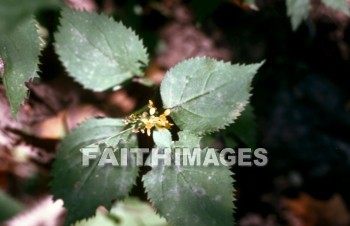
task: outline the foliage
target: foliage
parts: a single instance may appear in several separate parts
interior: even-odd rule
[[[0,207],[2,211],[1,210],[0,217],[0,222],[2,222],[14,216],[25,209],[23,205],[5,193],[1,190],[0,191]]]
[[[310,0],[286,0],[287,6],[287,13],[290,17],[293,30],[296,30],[303,21],[303,20],[307,19],[308,16],[311,9],[311,5],[309,1]]]
[[[225,166],[189,166],[177,165],[167,166],[163,164],[153,166],[152,170],[143,177],[143,181],[147,192],[152,203],[162,216],[165,216],[168,221],[174,225],[201,225],[205,226],[226,225],[232,225],[233,195],[232,180],[230,170]],[[200,138],[195,135],[182,131],[179,135],[179,140],[172,145],[172,148],[181,147],[191,147],[189,148],[199,147]],[[204,161],[208,149],[201,150],[201,160]],[[158,146],[165,146],[163,142],[159,142],[159,138],[155,141]],[[164,139],[168,140],[169,134],[162,132],[167,138]],[[148,158],[148,162],[152,158],[152,154]]]
[[[97,161],[87,167],[82,166],[81,155],[80,150],[85,147],[91,148],[102,152],[104,143],[114,148],[124,146],[135,147],[136,145],[130,130],[123,130],[125,126],[122,120],[104,118],[106,119],[94,119],[86,122],[77,127],[63,142],[55,161],[52,173],[53,179],[51,184],[54,197],[63,199],[65,205],[68,209],[67,224],[73,223],[78,219],[87,218],[94,214],[97,207],[102,204],[109,208],[112,204],[110,201],[115,198],[121,199],[127,196],[135,181],[139,169],[130,162],[127,167],[112,167],[108,166],[100,167]],[[97,155],[101,159],[101,153]],[[124,139],[126,143],[121,142]],[[103,190],[103,195],[100,194]]]
[[[60,58],[70,75],[87,88],[97,91],[101,91],[117,86],[136,75],[140,76],[143,75],[141,67],[148,63],[148,57],[145,49],[142,43],[134,33],[134,32],[123,25],[104,15],[100,15],[93,13],[88,13],[64,9],[62,13],[61,28],[55,36],[56,40],[55,47]]]
[[[12,31],[3,33],[0,37],[0,56],[2,59],[4,66],[4,71],[3,80],[6,91],[12,110],[13,115],[16,116],[20,107],[27,95],[28,90],[25,85],[25,82],[29,81],[35,77],[38,69],[38,58],[40,51],[40,41],[34,20],[27,20],[19,25]]]
[[[286,0],[287,9],[287,13],[290,18],[293,30],[297,30],[297,29],[301,24],[302,22],[308,18],[309,14],[312,9],[312,6],[310,0]],[[334,10],[340,11],[341,12],[350,17],[350,13],[349,8],[346,2],[346,0],[322,0],[322,3],[326,6]]]
[[[160,86],[160,95],[163,105],[159,112],[151,100],[148,105],[148,111],[128,116],[125,120],[108,118],[87,120],[78,126],[65,137],[61,144],[51,171],[52,178],[51,189],[55,199],[62,199],[67,210],[66,225],[76,224],[77,226],[96,225],[166,225],[171,224],[175,226],[200,225],[218,225],[227,226],[233,223],[234,200],[233,175],[228,167],[223,164],[219,166],[202,166],[201,161],[198,166],[177,165],[173,162],[177,148],[190,148],[190,154],[194,153],[194,148],[199,148],[201,159],[211,154],[226,162],[217,152],[211,153],[202,136],[218,132],[225,144],[233,140],[227,138],[235,135],[236,139],[230,146],[235,146],[239,141],[250,147],[256,147],[254,117],[252,108],[248,107],[252,81],[263,62],[252,64],[233,64],[206,57],[196,57],[185,60],[168,70]],[[136,77],[143,77],[145,68],[149,62],[147,51],[141,40],[134,31],[104,14],[90,13],[62,7],[60,24],[54,38],[55,51],[69,75],[85,88],[95,91],[106,91],[122,87]],[[39,59],[42,43],[37,30],[38,26],[35,16],[40,10],[61,6],[60,0],[1,0],[0,6],[0,74],[14,116],[16,116],[22,103],[27,96],[28,90],[25,83],[37,76]],[[99,161],[103,159],[106,148],[113,149],[117,159],[121,162],[121,147],[139,147],[135,133],[146,133],[161,153],[169,149],[172,163],[169,167],[164,162],[154,166],[151,161],[156,152],[151,152],[146,161],[151,169],[140,176],[149,199],[154,209],[135,200],[127,199],[139,176],[139,168],[135,163],[135,153],[127,152],[127,166],[100,166]],[[309,0],[286,0],[287,14],[290,18],[293,30],[298,28],[314,8]],[[224,1],[214,0],[203,7],[203,1],[195,0],[190,3],[197,15],[197,21],[201,22]],[[324,6],[349,16],[350,12],[346,0],[321,0]],[[7,203],[9,212],[4,215],[12,215],[21,210],[22,206],[0,192],[0,199]],[[82,156],[86,155],[86,151],[94,151],[97,158],[88,166],[82,166]],[[231,2],[242,7],[246,5],[256,9],[254,0],[235,1]],[[91,219],[100,205],[112,210],[107,213],[98,210],[96,216]]]
[[[335,10],[341,11],[343,13],[348,16],[350,16],[350,11],[348,6],[346,0],[322,0],[323,4]]]
[[[202,57],[204,58],[196,58],[187,60],[180,63],[168,71],[161,85],[161,94],[164,107],[171,110],[171,115],[178,126],[183,130],[187,130],[197,134],[201,134],[218,131],[234,121],[239,116],[248,102],[251,81],[257,70],[263,64],[239,65],[232,65],[228,63],[220,62],[213,59]]]
[[[6,32],[10,30],[13,30],[16,26],[29,20],[33,14],[42,9],[53,8],[59,6],[61,2],[60,0],[29,0],[31,1],[25,0],[26,1],[20,0],[2,0],[0,3],[0,33]]]
[[[257,136],[255,118],[254,111],[253,113],[253,108],[251,105],[247,105],[247,106],[238,119],[232,124],[223,131],[220,133],[227,147],[236,147],[242,144],[248,147],[253,149],[257,148],[257,140],[256,142]]]
[[[65,224],[70,225],[79,220],[92,217],[95,213],[98,206],[111,207],[114,200],[121,200],[128,196],[137,179],[139,170],[135,163],[135,154],[128,151],[127,166],[100,166],[99,161],[103,159],[106,148],[113,149],[117,159],[121,160],[121,147],[138,147],[135,135],[136,131],[151,135],[159,151],[170,147],[172,157],[176,148],[183,147],[195,148],[199,146],[203,135],[218,131],[233,123],[239,116],[249,102],[252,79],[263,63],[244,65],[233,64],[206,57],[196,57],[181,62],[169,70],[161,84],[160,91],[164,111],[161,115],[150,100],[148,110],[140,114],[132,114],[125,120],[108,118],[88,120],[78,126],[62,141],[51,172],[52,178],[51,187],[55,199],[62,199],[68,211]],[[120,23],[102,14],[84,12],[63,8],[59,28],[55,36],[54,49],[71,77],[86,88],[96,91],[103,91],[121,86],[135,76],[143,76],[143,68],[148,62],[148,56],[141,40],[129,29]],[[148,196],[156,211],[169,222],[175,226],[190,225],[217,225],[228,226],[233,224],[234,194],[232,174],[225,164],[218,166],[169,166],[161,165],[151,165],[152,169],[142,177]],[[24,82],[33,78],[36,74],[40,47],[34,20],[27,20],[11,31],[5,33],[0,37],[1,50],[0,55],[4,62],[4,82],[9,100],[15,115],[26,94]],[[95,151],[97,158],[87,166],[82,166],[82,158],[87,151]],[[108,225],[106,215],[98,212],[97,217],[90,220]],[[203,157],[210,154],[218,157],[225,162],[216,152],[211,153],[207,147],[201,147],[199,154]],[[179,128],[179,140],[172,139],[172,132],[175,126]],[[77,225],[90,225],[89,221]],[[109,214],[116,216],[113,208]],[[154,155],[152,151],[147,161]],[[170,121],[169,116],[173,119],[175,125]]]
[[[88,220],[83,220],[75,224],[75,226],[94,226],[98,225],[109,226],[162,226],[169,226],[164,218],[159,217],[149,205],[135,198],[130,197],[121,202],[116,203],[111,209],[110,212],[97,211],[96,216]]]

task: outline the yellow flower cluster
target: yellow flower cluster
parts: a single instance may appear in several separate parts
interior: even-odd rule
[[[129,116],[124,120],[126,124],[131,124],[132,126],[133,132],[137,133],[139,132],[143,133],[146,131],[148,136],[152,135],[151,134],[151,131],[153,127],[157,128],[159,130],[165,128],[169,129],[173,124],[170,123],[167,118],[170,114],[170,109],[166,109],[161,115],[157,116],[158,112],[156,107],[154,107],[154,103],[150,100],[148,105],[149,111],[147,112],[143,112],[142,114],[138,115],[132,114]]]

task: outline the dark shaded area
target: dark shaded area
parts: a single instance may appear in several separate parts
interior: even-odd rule
[[[316,199],[321,200],[328,200],[336,194],[341,194],[349,209],[350,203],[349,191],[350,187],[350,141],[349,86],[350,82],[348,58],[344,57],[338,43],[332,38],[332,34],[339,28],[336,21],[332,21],[326,16],[325,20],[310,20],[295,32],[291,31],[288,19],[285,15],[285,7],[283,1],[276,1],[272,4],[265,1],[259,12],[251,14],[243,11],[236,7],[224,5],[215,12],[213,19],[218,26],[226,33],[234,50],[234,61],[241,62],[250,62],[266,58],[266,63],[255,79],[252,103],[256,113],[259,137],[259,146],[266,148],[269,152],[269,167],[252,169],[244,168],[237,168],[237,184],[239,191],[237,210],[238,216],[242,216],[250,212],[256,212],[266,215],[274,213],[276,208],[273,204],[262,201],[261,197],[266,193],[277,192],[287,197],[296,198],[300,192],[306,192]],[[292,180],[288,186],[276,186],[276,177],[288,177],[292,173],[296,173],[301,181],[293,185]],[[349,26],[344,29],[344,42],[348,45]],[[324,222],[324,225],[334,225],[329,222]]]

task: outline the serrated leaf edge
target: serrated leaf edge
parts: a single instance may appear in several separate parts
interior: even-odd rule
[[[145,178],[145,177],[150,171],[147,172],[147,173],[142,176],[141,181],[143,182],[143,186],[145,191],[147,195],[147,199],[148,199],[157,215],[158,215],[163,218],[165,218],[167,222],[174,226],[183,226],[181,225],[176,225],[175,222],[174,222],[165,215],[167,214],[162,214],[162,211],[157,208],[153,200],[155,199],[152,197],[150,197],[150,190],[146,187],[144,182]],[[231,210],[232,214],[234,214],[236,209],[237,209],[236,205],[234,204],[236,201],[235,195],[236,191],[234,188],[234,184],[235,182],[234,177],[233,179],[234,174],[230,169],[230,167],[223,165],[221,166],[224,167],[226,172],[228,172],[228,175],[230,179],[230,183],[232,187],[232,190],[231,201],[233,205],[233,209]],[[218,154],[218,157],[221,158],[223,157]],[[205,150],[207,148],[202,148],[202,150]],[[191,132],[195,135],[197,135],[193,133],[194,132]],[[150,170],[153,170],[153,166],[152,169]]]
[[[98,118],[97,117],[93,118],[87,119],[77,124],[71,131],[67,136],[72,133],[79,129],[80,127],[81,126],[88,122],[93,120],[106,119],[115,119],[113,118]],[[72,223],[72,225],[78,224],[77,223],[85,220],[86,221],[95,217],[96,216],[96,210],[95,212],[95,213],[89,217],[79,219]],[[137,181],[136,179],[132,185],[131,183],[128,194],[124,197],[120,198],[117,200],[115,201],[122,201],[126,198],[127,198],[130,193],[131,193],[132,187],[136,185]],[[55,201],[61,199],[63,202],[63,207],[68,211],[70,211],[68,207],[66,205],[64,201],[60,197],[56,197],[56,195],[52,194],[52,200]],[[53,179],[55,176],[54,171],[51,171],[50,175],[51,177],[51,179],[49,183],[49,186],[52,190],[52,183]],[[136,178],[140,176],[140,169],[138,166],[138,169],[136,173]],[[118,135],[116,134],[100,140],[105,140]],[[57,161],[54,161],[52,167],[53,168],[54,168],[58,165],[55,164],[58,164]],[[59,149],[58,147],[58,151],[60,151],[60,149],[65,138],[64,138],[61,143]],[[110,212],[112,205],[109,207],[105,206]],[[121,133],[129,129],[125,129],[120,132]],[[96,209],[97,211],[98,206],[97,205]]]
[[[139,37],[141,36],[137,35],[135,31],[129,27],[125,26],[122,22],[114,20],[114,18],[105,14],[102,11],[101,13],[93,12],[86,11],[85,9],[71,9],[67,7],[65,7],[60,11],[59,24],[57,30],[54,35],[54,37],[55,37],[62,27],[62,14],[64,10],[69,10],[73,12],[74,13],[85,13],[92,14],[105,17],[107,19],[113,22],[123,26],[135,36],[140,43],[142,43],[143,48],[142,49],[145,53],[147,58],[147,62],[141,62],[142,65],[140,68],[141,72],[142,66],[148,66],[149,62],[149,54],[146,47],[145,46],[143,40]],[[83,88],[88,90],[92,90],[96,92],[101,92],[113,88],[113,86],[109,88],[105,89],[99,89],[88,87],[77,78],[77,77],[73,76],[66,65],[65,61],[63,60],[57,50],[58,47],[56,41],[53,44],[55,51],[56,54],[59,60],[62,64],[63,65],[66,72],[69,76],[71,78],[76,82],[80,84]],[[136,76],[144,76],[144,70],[142,74],[142,72],[138,75]],[[114,87],[119,85],[123,83],[123,82],[119,84],[116,84]],[[123,81],[126,82],[127,80]]]
[[[199,135],[204,135],[219,131],[219,130],[224,129],[235,121],[241,114],[249,102],[249,99],[251,96],[252,87],[250,84],[250,88],[248,92],[249,93],[248,100],[248,101],[242,102],[239,104],[243,104],[241,111],[234,110],[228,114],[230,115],[228,116],[232,116],[234,117],[229,117],[228,121],[222,126],[204,131],[198,131],[194,134]],[[211,57],[204,56],[200,56],[198,57],[192,57],[180,62],[166,72],[166,74],[172,74],[172,71],[176,69],[178,65],[186,62],[187,63],[191,61],[195,61],[208,60],[215,61],[224,65],[233,66],[248,66],[259,65],[256,70],[257,72],[265,62],[265,60],[261,61],[260,63],[248,64],[231,64],[230,62],[226,62],[222,60],[217,60]],[[179,107],[179,106],[168,107],[163,104],[163,108],[167,108],[172,109]],[[184,129],[186,130],[183,131],[189,131],[193,133],[195,132],[193,131]]]
[[[38,76],[39,69],[39,65],[40,61],[39,60],[43,49],[41,45],[41,41],[42,41],[39,34],[37,24],[39,23],[34,19],[34,15],[27,19],[31,24],[35,26],[35,30],[37,35],[37,38],[34,43],[39,45],[39,52],[35,60],[36,64],[36,65],[28,80],[25,82],[32,82],[34,78]],[[30,90],[24,85],[26,92],[25,96],[19,106],[15,106],[15,105],[9,97],[8,100],[11,107],[11,112],[14,119],[16,119],[21,107],[24,105],[25,101],[29,98]],[[4,67],[3,65],[4,72],[3,77],[3,81],[5,88],[5,92],[7,93],[6,89],[7,85],[7,80],[5,75],[6,71],[6,63],[3,59],[3,61]],[[9,96],[6,93],[7,97]],[[13,32],[15,31],[10,31]]]

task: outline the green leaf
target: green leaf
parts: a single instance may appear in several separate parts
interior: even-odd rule
[[[236,137],[242,142],[250,148],[254,150],[257,146],[257,134],[256,127],[255,118],[252,106],[248,105],[244,111],[243,111],[241,116],[237,119],[235,123],[231,125],[224,131],[223,132],[224,138],[233,139]],[[228,147],[235,148],[234,146],[230,146]]]
[[[52,8],[60,5],[61,1],[59,0],[0,0],[0,33],[6,32],[11,30],[17,27],[21,23],[27,20],[36,12],[41,9],[48,8]]]
[[[168,226],[168,225],[165,219],[158,216],[152,208],[151,206],[144,202],[143,202],[136,198],[126,198],[123,202],[119,202],[113,207],[109,213],[105,213],[101,211],[97,211],[96,217],[89,220],[84,220],[76,224],[75,226],[100,226],[98,225],[107,226]]]
[[[220,131],[219,138],[217,133],[205,135],[201,140],[201,146],[205,146],[210,147],[214,146],[220,137],[224,143],[224,147],[236,148],[243,145],[248,148],[256,149],[257,145],[257,129],[252,105],[247,105],[245,109],[237,119],[234,123],[229,126],[224,130]]]
[[[235,120],[240,114],[249,100],[251,87],[250,87],[253,77],[262,63],[247,65],[232,65],[229,63],[220,62],[206,57],[199,57],[187,60],[180,63],[168,71],[161,85],[161,95],[164,107],[165,108],[171,109],[171,115],[177,125],[183,130],[188,130],[198,134],[203,134],[221,129]]]
[[[109,165],[103,166],[98,166],[104,146],[114,143],[116,147],[129,146],[136,147],[135,137],[131,135],[130,129],[125,130],[125,125],[123,121],[118,119],[93,119],[85,122],[72,131],[63,141],[60,148],[53,166],[52,174],[53,178],[51,185],[53,194],[55,199],[62,199],[66,208],[68,209],[68,213],[65,225],[69,225],[77,220],[89,217],[93,215],[100,204],[110,208],[113,200],[123,198],[127,196],[137,177],[138,169],[132,155],[129,156],[129,161],[127,166],[113,166]],[[97,151],[96,160],[91,160],[89,166],[83,166],[82,161],[83,153],[79,152],[83,148],[89,150]],[[120,151],[115,151],[116,156],[120,161]]]
[[[348,16],[350,16],[350,13],[349,8],[347,4],[346,0],[322,0],[322,1],[326,6],[331,8],[335,10],[337,10],[342,12]]]
[[[225,165],[215,166],[211,165],[207,166],[191,166],[177,165],[165,166],[164,161],[155,166],[143,177],[143,181],[150,200],[156,210],[172,224],[176,226],[187,226],[191,225],[212,226],[233,226],[233,189],[232,185],[233,181],[230,170]],[[188,133],[182,133],[176,145],[184,146],[186,142],[186,138],[190,143],[185,147],[195,146],[199,147],[199,144],[194,145],[194,141],[199,139]],[[206,155],[209,150],[205,149],[200,152],[202,164]],[[152,158],[153,151],[147,160]],[[216,151],[215,157],[220,158]]]
[[[68,72],[74,78],[85,87],[97,91],[102,91],[117,86],[136,75],[141,76],[144,74],[141,68],[148,63],[148,56],[142,43],[132,30],[128,29],[122,24],[104,15],[71,10],[66,8],[62,11],[61,26],[55,36],[56,42],[55,46],[56,51]]]
[[[22,103],[27,96],[28,89],[25,85],[25,82],[30,80],[35,77],[38,69],[38,57],[40,53],[40,42],[39,35],[36,28],[35,22],[33,20],[29,20],[16,27],[16,29],[9,33],[0,34],[0,58],[2,58],[4,75],[3,76],[3,81],[12,110],[13,116],[16,116]]]
[[[24,205],[13,198],[0,189],[0,210],[1,208],[0,215],[0,222],[4,222],[12,217],[25,210],[25,206]]]
[[[255,0],[243,0],[244,2],[245,3],[251,5],[255,5]]]
[[[309,0],[288,0],[286,1],[287,7],[287,15],[290,17],[293,30],[296,31],[299,26],[302,22],[303,20],[307,19],[308,16],[311,9],[311,5]],[[335,0],[337,1],[339,0]]]
[[[243,0],[243,3],[247,5],[247,7],[248,5],[250,9],[255,10],[259,10],[259,9],[256,3],[256,0]]]
[[[170,131],[166,129],[162,129],[161,131],[155,130],[153,130],[153,139],[157,147],[165,148],[166,147],[170,147],[172,143],[172,137]]]
[[[85,219],[80,221],[73,225],[76,226],[100,226],[98,225],[105,226],[119,226],[120,219],[119,218],[115,218],[115,216],[101,211],[96,211],[96,215],[93,217],[89,219],[85,220]]]
[[[200,147],[200,143],[202,139],[202,137],[200,137],[191,133],[187,131],[181,131],[178,133],[179,139],[179,140],[175,142],[175,147],[186,147],[191,148]]]

